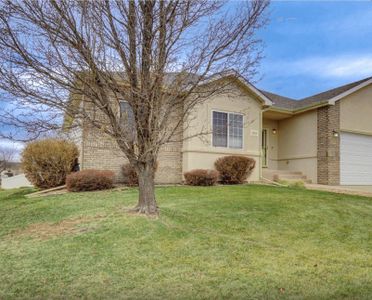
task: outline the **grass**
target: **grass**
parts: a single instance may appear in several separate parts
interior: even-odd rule
[[[372,299],[372,199],[370,198],[296,189],[253,185],[199,188],[195,187],[163,187],[157,189],[157,196],[161,209],[161,217],[156,220],[126,214],[123,209],[134,205],[137,197],[137,190],[78,193],[26,200],[27,189],[0,192],[0,299],[29,298],[47,299],[53,298],[152,299],[228,299]]]

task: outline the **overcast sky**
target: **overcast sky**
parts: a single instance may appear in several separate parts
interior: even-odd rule
[[[372,76],[372,1],[272,1],[270,9],[270,23],[260,34],[265,43],[265,58],[262,62],[260,69],[262,78],[256,85],[260,88],[289,97],[302,98],[338,86],[367,77]]]

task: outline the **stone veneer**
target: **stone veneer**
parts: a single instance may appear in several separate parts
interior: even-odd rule
[[[318,120],[317,125],[318,142],[317,149],[317,175],[319,184],[332,185],[339,185],[340,181],[340,141],[339,137],[335,137],[333,131],[340,132],[340,104],[338,100],[336,104],[318,108],[317,115]]]

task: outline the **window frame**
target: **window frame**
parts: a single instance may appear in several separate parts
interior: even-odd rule
[[[132,108],[128,101],[126,100],[119,100],[119,112],[118,110],[119,115],[119,119],[121,119],[122,115],[121,107],[121,103],[126,103]],[[136,125],[134,122],[133,126],[134,125],[134,129],[135,127]],[[135,132],[135,129],[134,130],[133,128],[133,132]],[[134,111],[133,113],[133,118],[134,116]],[[133,121],[135,122],[135,120]]]
[[[231,111],[226,111],[222,110],[212,109],[211,112],[211,124],[212,140],[212,144],[211,144],[213,148],[232,149],[240,150],[244,149],[244,142],[245,144],[244,134],[245,114]],[[214,112],[221,113],[226,113],[227,115],[227,146],[214,146],[213,126],[213,114]],[[231,147],[230,146],[230,114],[238,115],[242,116],[242,146],[241,148]]]
[[[120,100],[118,101],[119,103],[119,111],[118,109],[119,118],[121,118],[122,114],[121,107],[121,103],[127,103],[131,108],[131,106],[127,100]]]

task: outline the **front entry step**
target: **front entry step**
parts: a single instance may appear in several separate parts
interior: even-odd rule
[[[305,183],[311,183],[311,180],[306,177],[303,173],[299,171],[279,170],[267,169],[263,169],[263,177],[272,181],[280,182],[281,181],[285,181],[294,182],[301,181]]]

